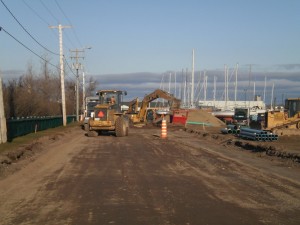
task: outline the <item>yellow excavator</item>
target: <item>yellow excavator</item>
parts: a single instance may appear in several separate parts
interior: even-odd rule
[[[138,100],[137,98],[132,100],[129,105],[129,108],[128,113],[131,114],[131,121],[134,123],[147,123],[147,116],[149,112],[147,111],[151,110],[152,112],[152,109],[148,108],[150,102],[151,102],[159,98],[162,98],[168,100],[168,105],[170,108],[170,112],[174,109],[178,109],[180,108],[181,100],[180,100],[176,98],[171,94],[165,91],[160,89],[156,89],[155,91],[145,96],[142,102],[141,103],[140,109],[137,113]],[[135,109],[132,108],[135,107]]]
[[[128,114],[136,114],[138,111],[138,97],[129,102],[129,107],[127,111]]]

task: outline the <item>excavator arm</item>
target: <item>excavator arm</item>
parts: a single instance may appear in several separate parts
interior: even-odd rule
[[[146,114],[149,103],[159,98],[167,99],[170,106],[170,109],[176,109],[180,108],[180,105],[181,101],[169,93],[160,89],[156,89],[155,91],[145,96],[142,102],[142,104],[139,112],[137,116],[140,121],[143,122],[145,121]]]
[[[129,114],[133,113],[137,113],[138,109],[138,97],[129,102],[129,107],[128,112]]]

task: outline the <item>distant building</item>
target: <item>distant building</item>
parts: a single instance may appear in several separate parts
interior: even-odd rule
[[[266,106],[264,102],[262,101],[260,96],[257,96],[255,100],[253,101],[215,101],[211,100],[207,101],[199,101],[198,103],[200,108],[206,108],[208,107],[216,109],[221,111],[228,110],[232,110],[232,111],[236,108],[240,108],[244,107],[247,108],[251,108],[266,109]]]

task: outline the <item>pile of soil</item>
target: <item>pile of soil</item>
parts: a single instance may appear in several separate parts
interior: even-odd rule
[[[200,126],[217,127],[226,127],[225,123],[211,114],[209,111],[200,109],[189,110],[188,114],[186,127],[189,128]]]

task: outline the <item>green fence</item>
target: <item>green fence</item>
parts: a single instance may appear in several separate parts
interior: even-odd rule
[[[51,128],[57,127],[63,125],[63,120],[62,116],[58,116],[56,117],[36,117],[30,118],[12,119],[8,119],[7,122],[7,137],[8,141],[10,141],[14,138],[39,131],[45,130]],[[73,116],[67,116],[67,123],[70,123],[76,121],[76,117],[75,115]]]

